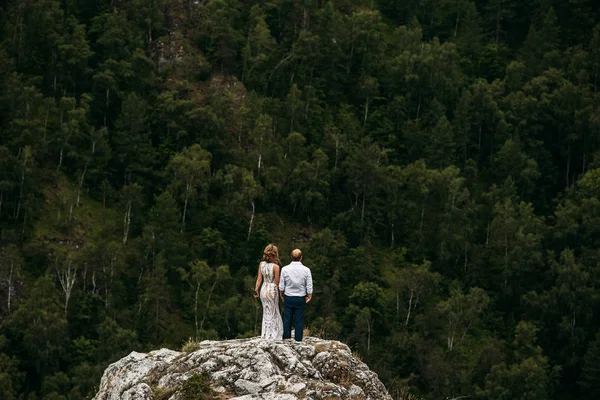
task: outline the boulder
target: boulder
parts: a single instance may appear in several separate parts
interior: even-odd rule
[[[204,379],[209,389],[204,391],[207,399],[264,400],[296,400],[300,399],[315,400],[351,399],[358,400],[392,400],[376,374],[370,370],[366,364],[353,355],[349,347],[341,342],[305,337],[301,343],[290,340],[265,340],[258,338],[200,342],[195,351],[186,353],[163,349],[146,354],[134,352],[112,364],[105,370],[95,400],[146,400],[159,399],[183,400],[190,390],[185,381],[198,374]]]

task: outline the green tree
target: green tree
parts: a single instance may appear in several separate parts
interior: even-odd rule
[[[187,281],[190,287],[194,289],[194,316],[196,341],[199,337],[198,308],[200,288],[203,283],[210,278],[212,271],[205,261],[198,260],[189,264],[189,271],[180,268],[180,272],[183,280]]]
[[[581,376],[578,383],[583,393],[582,399],[590,399],[596,398],[599,394],[597,382],[600,380],[600,371],[598,365],[598,361],[600,358],[600,334],[596,334],[595,340],[590,341],[588,348],[585,354],[583,367]]]
[[[562,374],[576,376],[576,372],[581,366],[587,338],[596,325],[591,315],[584,311],[597,304],[598,298],[595,294],[593,281],[587,267],[580,264],[571,250],[567,249],[561,252],[559,260],[550,260],[551,269],[552,285],[542,292],[529,292],[523,298],[524,303],[528,306],[528,317],[534,321],[541,328],[540,335],[540,343],[553,343],[557,346],[547,351],[548,357],[556,363],[562,366]],[[577,390],[572,385],[568,390]]]
[[[420,265],[410,265],[393,272],[398,275],[393,278],[395,293],[396,318],[398,322],[402,319],[406,329],[411,321],[411,314],[413,317],[418,307],[423,308],[427,305],[428,297],[435,293],[440,282],[441,276],[437,273],[429,271],[431,263],[425,262]],[[401,308],[406,311],[406,318],[401,317],[400,312]],[[401,299],[403,304],[407,307],[400,307]]]
[[[58,372],[61,358],[65,355],[68,339],[67,322],[64,311],[64,306],[60,301],[57,290],[50,275],[45,275],[36,280],[35,284],[28,296],[6,322],[13,341],[25,352],[27,361],[24,366],[32,368],[39,374],[45,374]]]
[[[3,352],[6,345],[6,339],[4,336],[0,336],[0,372],[0,393],[3,399],[12,400],[17,400],[25,374],[19,369],[19,361],[15,356],[11,357]]]
[[[258,5],[254,5],[250,10],[250,27],[247,36],[246,43],[242,50],[244,65],[241,77],[242,83],[247,83],[253,86],[263,87],[266,77],[267,68],[276,46],[275,41],[266,22],[266,17],[263,9]]]
[[[256,201],[262,197],[263,193],[263,189],[253,176],[252,172],[244,168],[229,164],[218,171],[216,178],[217,183],[222,187],[223,193],[221,197],[226,206],[230,209],[233,214],[238,214],[247,215],[250,210],[248,234],[248,239],[253,229],[256,206]]]
[[[547,358],[542,353],[542,349],[535,345],[536,337],[538,330],[533,324],[522,320],[516,327],[513,343],[513,353],[514,363],[503,362],[492,367],[485,379],[485,389],[479,394],[485,399],[520,399],[525,400],[532,399],[548,399],[552,396],[555,377],[558,370],[550,368]]]
[[[5,290],[1,290],[3,303],[0,308],[3,312],[0,314],[4,315],[8,315],[16,309],[17,300],[22,289],[23,269],[24,261],[18,247],[11,244],[3,249],[3,255],[0,259],[0,282],[2,282]]]
[[[211,158],[211,154],[197,145],[193,145],[172,157],[167,168],[172,177],[174,189],[182,194],[184,204],[183,207],[181,233],[185,230],[186,217],[188,206],[188,201],[195,196],[199,190],[202,199],[209,186],[209,178]]]
[[[445,328],[445,333],[448,351],[452,351],[462,344],[468,332],[477,321],[481,314],[487,307],[489,303],[489,297],[483,289],[477,288],[471,288],[467,295],[460,289],[455,287],[451,289],[450,297],[446,300],[438,304],[438,309],[441,318],[446,319]]]
[[[111,169],[116,169],[115,174],[120,179],[124,176],[127,182],[146,180],[150,180],[152,172],[152,168],[155,162],[154,158],[155,154],[152,148],[149,136],[147,120],[148,106],[145,100],[134,93],[130,93],[123,101],[121,113],[116,122],[115,130],[112,136],[112,151]]]
[[[354,206],[360,209],[360,233],[361,239],[363,238],[365,219],[365,214],[367,210],[367,197],[373,196],[379,189],[382,179],[386,154],[386,151],[377,144],[365,140],[361,144],[354,147],[346,160],[344,165],[349,181],[349,188],[354,197]]]
[[[531,25],[523,49],[523,56],[531,77],[540,73],[549,66],[556,62],[559,55],[559,49],[561,33],[556,14],[554,8],[550,7],[542,18],[538,22]]]

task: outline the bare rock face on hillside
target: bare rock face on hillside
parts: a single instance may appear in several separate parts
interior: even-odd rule
[[[392,400],[383,384],[368,366],[353,356],[349,348],[343,343],[308,337],[303,342],[262,340],[258,338],[223,341],[202,341],[196,351],[184,353],[163,349],[146,354],[134,352],[109,366],[102,377],[99,391],[93,400],[151,400],[157,398],[175,400],[194,398],[247,400],[290,400],[305,399],[309,400],[342,399],[367,400]],[[202,376],[210,393],[205,397],[190,395],[190,383]]]

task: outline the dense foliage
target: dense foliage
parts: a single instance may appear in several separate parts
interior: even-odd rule
[[[480,399],[596,399],[600,394],[599,250],[600,238],[600,3],[592,0],[415,0],[411,1],[239,0],[8,0],[0,4],[0,399],[86,399],[94,394],[104,367],[130,351],[180,346],[189,338],[231,338],[257,335],[262,311],[250,294],[262,248],[272,240],[280,247],[284,264],[292,247],[302,247],[317,289],[306,315],[313,335],[346,341],[376,371],[397,399],[411,393],[429,399],[466,397]]]

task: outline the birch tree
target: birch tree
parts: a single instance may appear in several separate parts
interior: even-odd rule
[[[141,197],[142,187],[134,183],[126,186],[121,190],[121,203],[123,215],[123,236],[122,243],[126,244],[129,236],[131,225],[131,220],[134,212],[138,210],[141,203]]]
[[[19,192],[17,205],[14,212],[13,216],[15,220],[19,218],[22,206],[24,202],[26,196],[25,192],[26,188],[25,184],[27,175],[30,170],[33,163],[33,156],[31,146],[27,146],[23,148],[20,156],[19,173]]]
[[[74,264],[72,259],[68,258],[59,264],[57,255],[55,262],[55,268],[62,290],[64,294],[64,313],[66,318],[68,314],[68,306],[76,280],[77,276],[78,266],[76,263]]]
[[[452,289],[450,297],[446,300],[438,304],[437,307],[441,318],[445,319],[447,346],[448,350],[452,351],[463,342],[468,332],[477,321],[480,315],[487,307],[490,301],[486,292],[482,289],[474,287],[470,289],[468,295],[458,288]]]
[[[254,5],[250,10],[250,27],[247,36],[245,45],[242,50],[243,61],[242,84],[247,82],[251,84],[260,85],[262,81],[266,82],[266,68],[273,54],[272,52],[275,46],[275,40],[272,36],[265,19],[266,17],[263,9],[258,5]]]
[[[15,173],[14,173],[17,166],[16,158],[12,155],[10,150],[4,146],[0,146],[0,217],[1,219],[4,211],[8,212],[6,206],[4,206],[6,199],[8,199],[16,185]]]
[[[249,239],[254,227],[255,213],[256,209],[254,204],[263,196],[263,190],[260,184],[256,180],[252,172],[242,167],[229,164],[217,172],[216,181],[223,190],[223,196],[224,206],[230,210],[234,215],[245,215],[248,219],[248,230],[247,239]]]
[[[354,195],[354,203],[353,208],[357,208],[360,215],[360,234],[362,239],[364,233],[365,217],[367,210],[367,198],[372,196],[376,193],[383,178],[384,167],[386,159],[386,150],[381,148],[377,143],[372,143],[368,140],[364,140],[353,148],[345,162],[345,166],[348,176],[352,194]]]
[[[194,312],[195,334],[196,341],[199,337],[198,305],[201,287],[205,281],[209,279],[212,271],[206,262],[202,260],[197,260],[189,264],[189,271],[182,269],[179,270],[183,280],[187,282],[192,290],[194,290]]]
[[[3,282],[6,288],[5,309],[6,314],[10,314],[14,309],[18,291],[21,285],[23,260],[19,250],[16,246],[11,244],[4,249],[4,255],[0,259],[0,282]],[[1,311],[4,307],[0,307]]]
[[[229,267],[230,266],[224,265],[217,267],[213,272],[211,277],[212,283],[208,290],[206,304],[202,318],[199,328],[202,330],[205,319],[210,307],[210,303],[214,292],[215,287],[219,284],[231,278]]]
[[[400,272],[400,282],[404,288],[404,292],[403,296],[406,302],[406,317],[404,321],[404,326],[408,327],[412,313],[416,310],[426,296],[435,291],[440,282],[441,276],[437,273],[430,271],[431,262],[425,262],[420,265],[413,265],[403,268]],[[396,291],[396,312],[398,316],[399,310],[400,292]]]
[[[115,241],[111,241],[104,247],[104,251],[102,263],[102,274],[104,290],[104,297],[105,309],[109,309],[112,304],[112,291],[115,277],[119,272],[124,262],[123,245]]]
[[[211,154],[207,151],[203,149],[197,143],[185,149],[171,158],[167,168],[173,180],[173,184],[182,194],[184,203],[181,222],[181,233],[185,232],[185,226],[189,200],[194,198],[199,191],[201,196],[204,196],[208,190],[210,177],[210,172]]]

